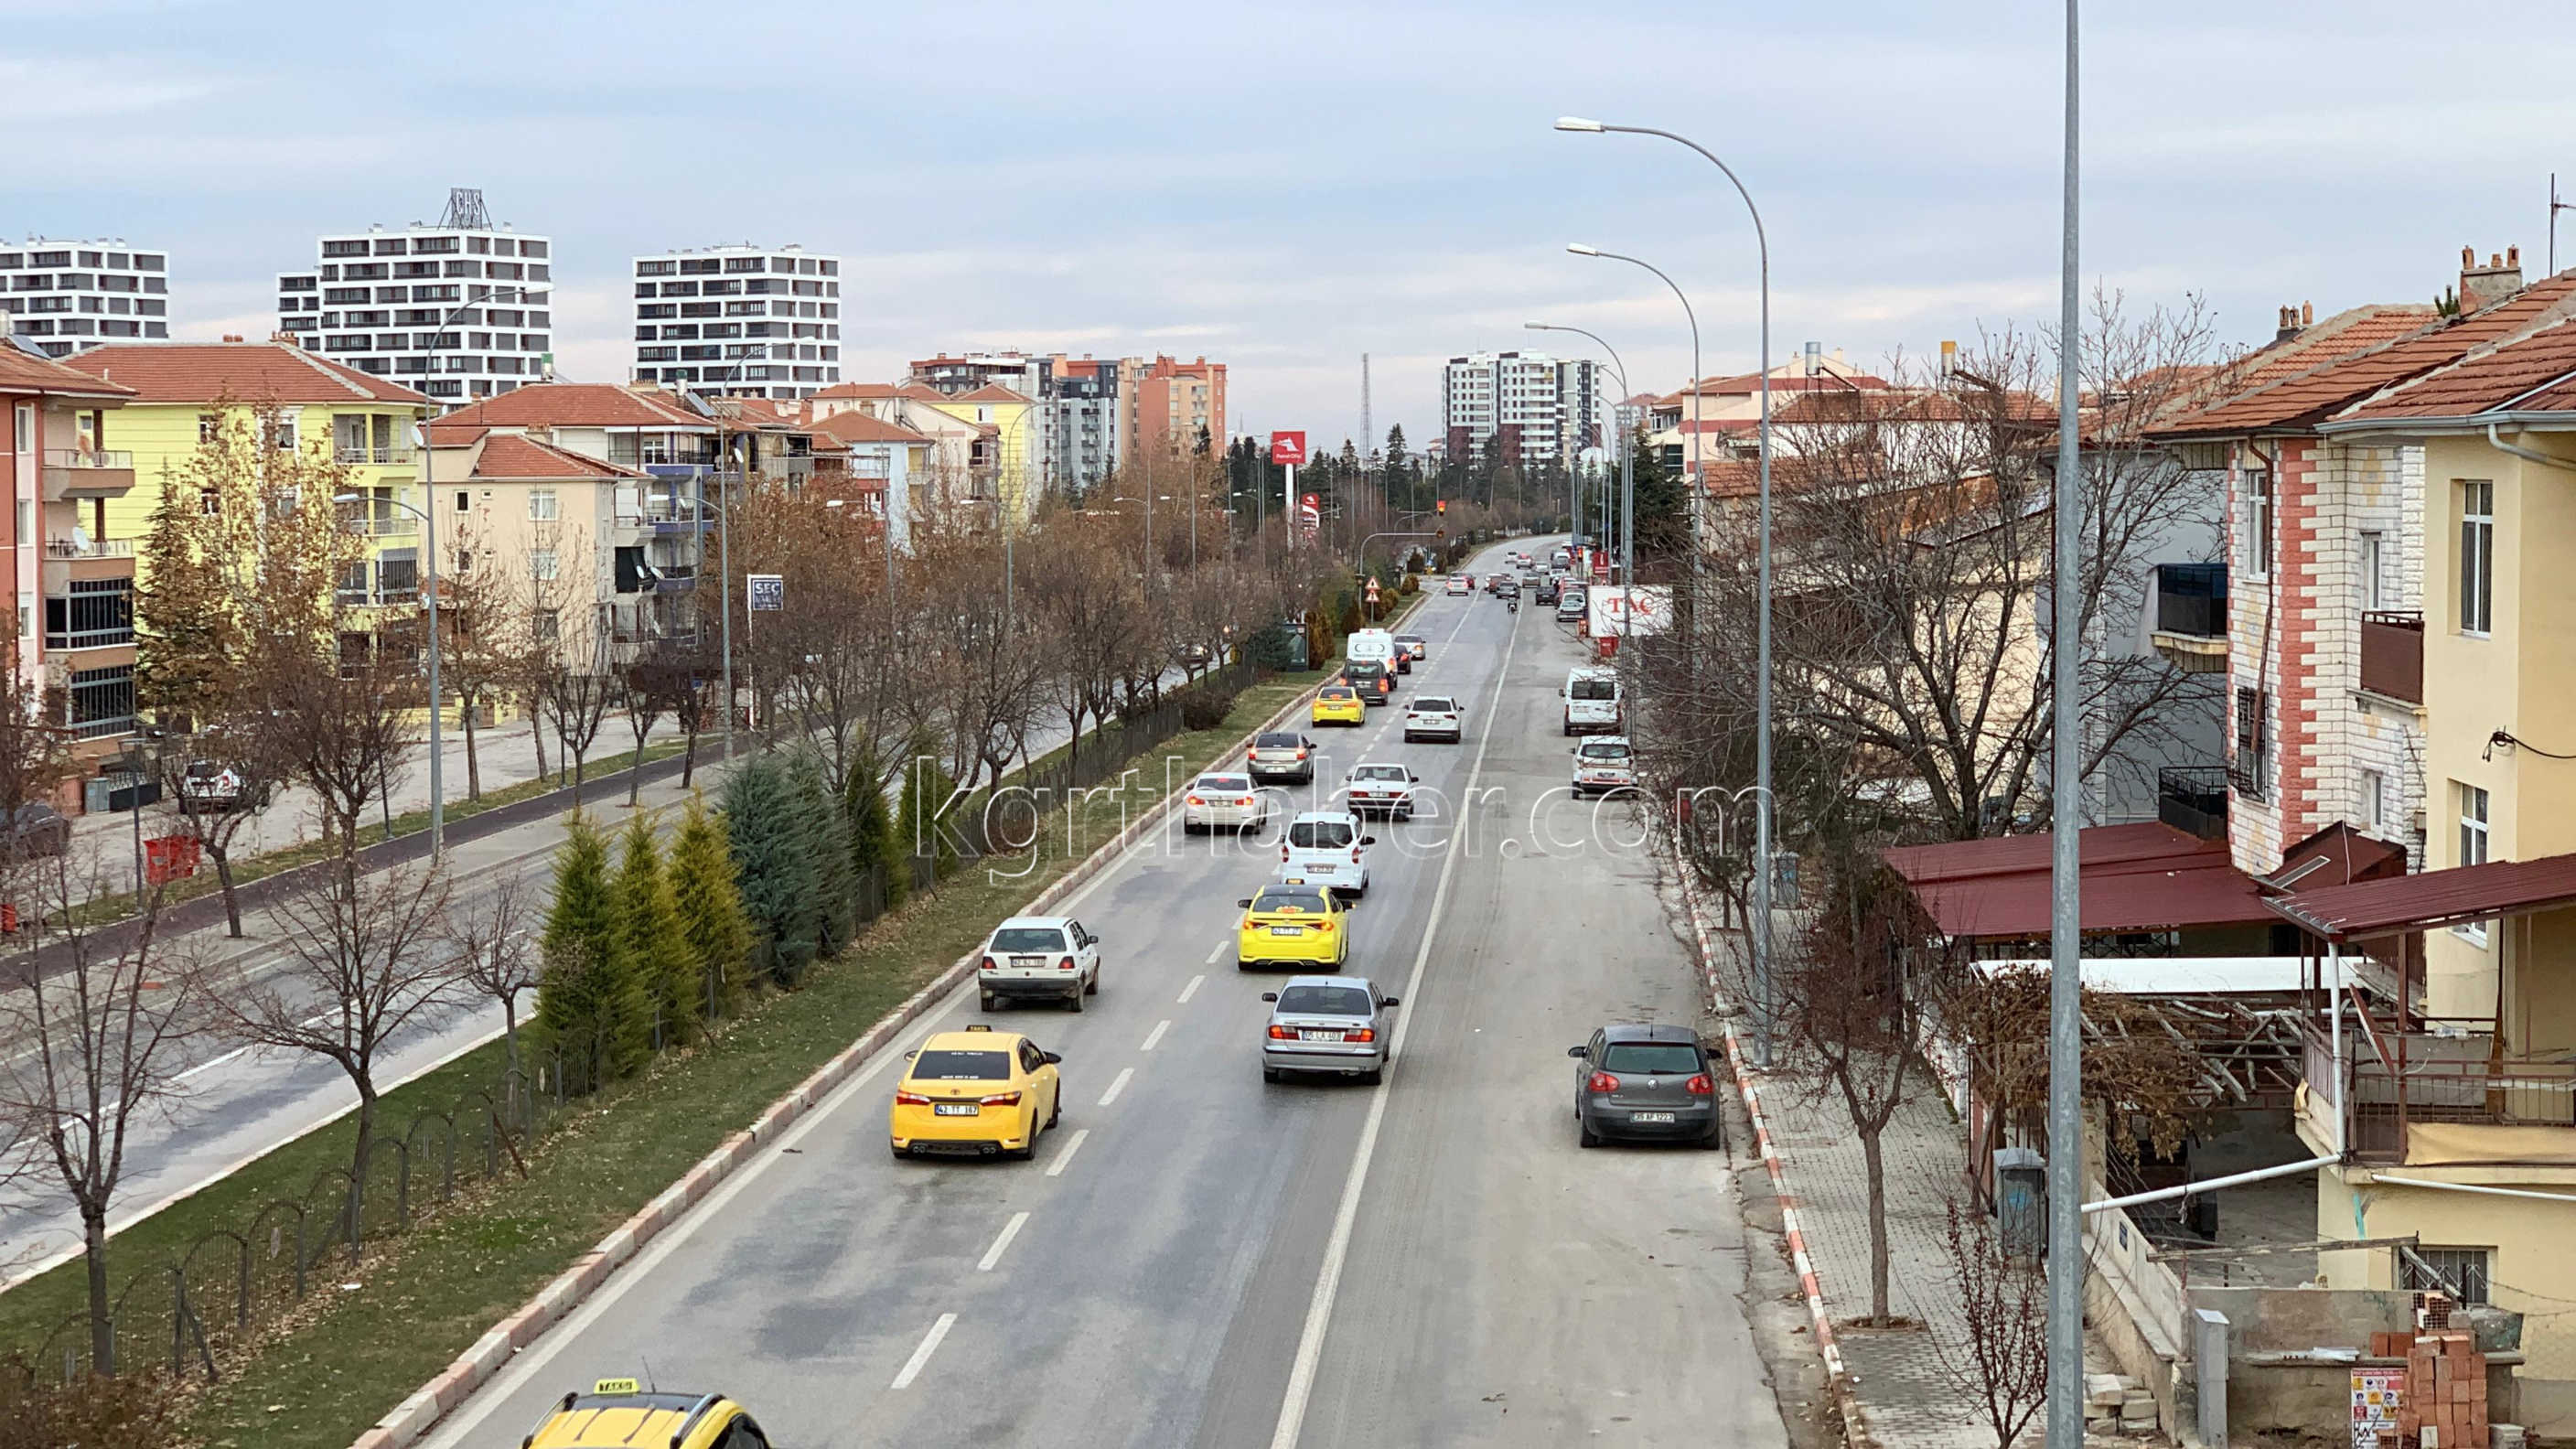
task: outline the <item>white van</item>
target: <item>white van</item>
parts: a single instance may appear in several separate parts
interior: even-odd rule
[[[1390,674],[1399,672],[1398,650],[1393,633],[1388,630],[1371,628],[1352,631],[1345,639],[1344,657],[1349,663],[1374,662],[1384,665]]]
[[[1587,733],[1621,733],[1623,725],[1623,692],[1618,675],[1613,669],[1578,667],[1570,671],[1562,690],[1564,733],[1567,737]]]

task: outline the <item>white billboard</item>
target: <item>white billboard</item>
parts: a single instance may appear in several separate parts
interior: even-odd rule
[[[1591,637],[1660,635],[1668,631],[1673,621],[1673,602],[1671,586],[1635,586],[1592,584],[1586,598],[1589,614],[1587,632]]]

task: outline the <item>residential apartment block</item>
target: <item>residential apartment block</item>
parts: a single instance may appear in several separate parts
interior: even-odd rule
[[[1512,351],[1451,356],[1443,371],[1443,432],[1452,457],[1499,448],[1501,457],[1530,466],[1550,464],[1570,466],[1582,449],[1606,443],[1608,419],[1599,365],[1589,360],[1562,360],[1536,352]]]
[[[634,358],[629,380],[713,395],[794,400],[840,382],[840,258],[789,246],[772,249],[745,244],[679,251],[633,258]]]
[[[1203,446],[1213,453],[1227,434],[1227,364],[1209,362],[1203,355],[1185,363],[1164,354],[1150,360],[1128,359],[1121,363],[1121,414],[1126,433],[1121,443],[1124,457],[1141,457],[1149,447],[1164,453],[1185,453]]]
[[[47,721],[64,729],[84,755],[101,756],[134,728],[133,539],[110,534],[107,505],[132,490],[136,477],[132,453],[109,445],[111,423],[137,390],[48,359],[0,338],[0,407],[8,411],[11,447],[0,461],[8,501],[0,512],[0,597],[12,605],[13,658],[22,682],[38,691]],[[75,786],[57,803],[68,812],[78,810],[82,794]]]
[[[910,363],[910,382],[954,398],[995,386],[1036,402],[1024,425],[1030,436],[1005,438],[1003,445],[1016,454],[1024,447],[1035,461],[1034,486],[1040,493],[1087,490],[1140,456],[1147,447],[1186,451],[1202,438],[1224,438],[1226,366],[1201,357],[1186,363],[1170,357],[1112,359],[1006,351],[940,355]]]
[[[316,267],[279,275],[279,327],[302,348],[370,376],[399,381],[450,408],[548,377],[552,355],[552,245],[547,237],[521,234],[490,221],[478,190],[455,189],[439,223],[320,237]]]
[[[165,340],[168,336],[168,256],[162,249],[130,247],[123,239],[61,240],[32,238],[18,245],[0,244],[0,306],[9,316],[9,331],[48,357],[59,359],[83,347],[110,340]]]

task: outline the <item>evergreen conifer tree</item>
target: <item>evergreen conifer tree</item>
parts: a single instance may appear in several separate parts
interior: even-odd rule
[[[815,959],[825,960],[835,956],[852,935],[855,891],[846,818],[829,785],[817,750],[802,746],[789,755],[788,772],[799,822],[806,838],[816,883],[815,910]]]
[[[723,822],[705,807],[703,797],[693,794],[687,804],[669,856],[668,874],[680,937],[685,941],[696,975],[694,992],[703,1014],[713,1017],[729,1016],[741,1008],[750,938]]]
[[[647,1021],[658,1024],[658,1044],[665,1048],[695,1040],[703,1008],[696,963],[681,930],[676,906],[649,817],[640,811],[631,816],[623,837],[621,856],[613,887],[628,955],[652,1008]]]
[[[771,753],[744,762],[727,781],[723,814],[743,912],[751,932],[751,958],[754,968],[779,985],[793,987],[811,963],[817,931],[818,882],[809,834],[784,762]]]
[[[870,751],[858,756],[847,771],[842,805],[849,842],[849,854],[855,881],[864,881],[871,871],[881,870],[886,883],[883,905],[890,909],[898,898],[897,887],[906,873],[897,869],[899,853],[895,848],[894,824],[884,790],[882,762]]]
[[[557,859],[553,898],[543,935],[536,1021],[577,1090],[592,1090],[637,1068],[647,1049],[651,1005],[622,931],[603,836],[587,818],[576,813]]]

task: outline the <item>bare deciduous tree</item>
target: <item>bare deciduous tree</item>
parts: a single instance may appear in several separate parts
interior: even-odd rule
[[[1933,1340],[1943,1373],[1995,1436],[1997,1449],[2009,1449],[2045,1404],[2047,1381],[2047,1279],[2036,1261],[2020,1261],[2007,1254],[1981,1216],[1954,1200],[1946,1205],[1944,1244],[1947,1268],[1964,1320],[1958,1336],[1936,1335]]]
[[[532,885],[521,875],[503,872],[472,901],[453,904],[449,913],[448,936],[463,988],[498,1002],[504,1013],[505,1052],[508,1070],[515,1075],[521,1068],[518,1032],[518,999],[537,986],[539,959],[532,932],[541,915]]]

